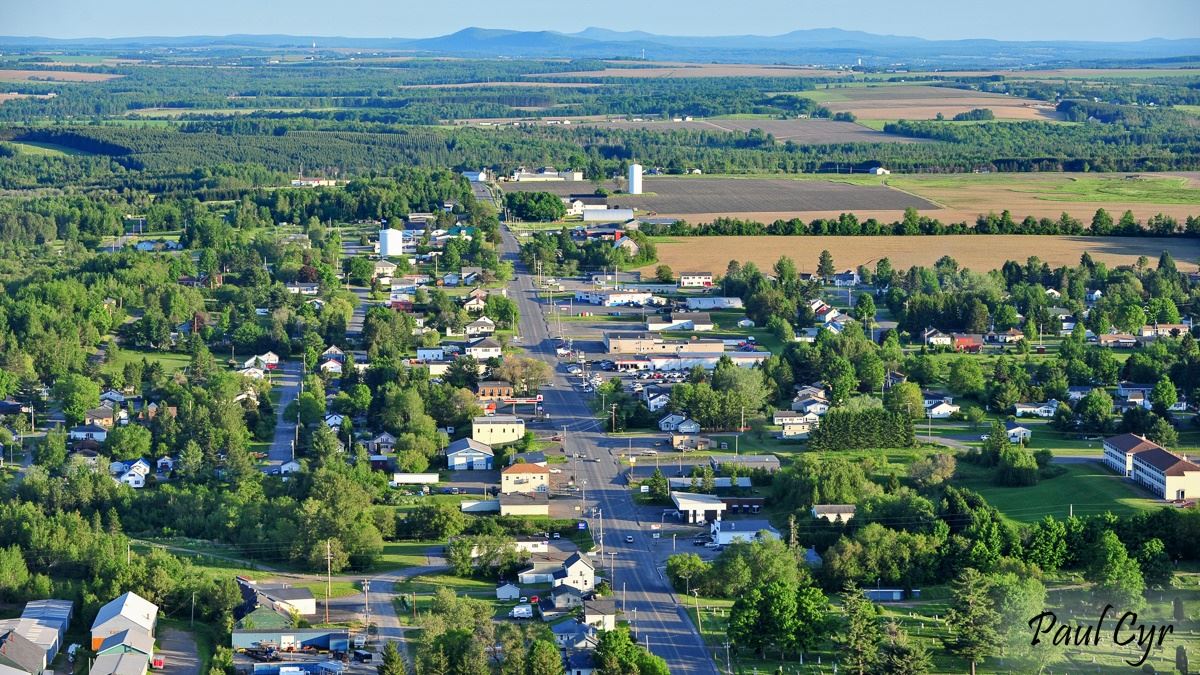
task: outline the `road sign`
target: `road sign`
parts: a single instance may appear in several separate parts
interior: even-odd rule
[[[587,525],[586,521],[579,521],[577,524],[577,529],[580,530],[587,530]]]

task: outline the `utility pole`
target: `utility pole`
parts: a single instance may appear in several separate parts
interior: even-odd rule
[[[331,591],[331,563],[332,559],[331,548],[331,542],[327,538],[326,543],[327,577],[326,584],[325,613],[325,623],[329,623],[329,606]]]
[[[365,625],[369,627],[371,622],[370,599],[369,595],[370,589],[370,579],[363,579],[362,584],[364,593],[365,613]]]
[[[615,403],[611,405],[612,429],[612,433],[615,433],[617,431],[615,414],[617,407]]]
[[[193,591],[191,598],[191,607],[190,620],[189,625],[194,625],[194,615],[195,603],[196,591]]]

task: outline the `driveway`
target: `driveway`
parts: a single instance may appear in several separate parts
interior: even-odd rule
[[[158,636],[158,654],[164,658],[164,667],[162,672],[166,675],[199,675],[200,666],[197,646],[193,635],[188,632],[172,628],[164,628]]]
[[[269,449],[269,459],[262,467],[263,471],[271,471],[293,458],[293,441],[296,436],[296,420],[285,414],[288,405],[299,397],[302,372],[301,362],[296,361],[281,361],[271,375],[274,386],[280,390],[280,398],[275,407],[278,418],[272,443]]]

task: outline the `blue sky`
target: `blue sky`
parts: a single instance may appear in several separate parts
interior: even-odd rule
[[[442,3],[419,0],[206,0],[0,0],[0,34],[60,37],[95,37],[253,33],[387,37],[423,37],[448,33],[469,26],[531,30],[575,31],[590,26],[678,35],[778,34],[798,29],[833,27],[877,33],[944,39],[983,37],[1014,40],[1070,39],[1075,40],[1137,40],[1153,37],[1200,37],[1200,0],[799,0],[608,0],[582,3],[559,0],[465,0]]]

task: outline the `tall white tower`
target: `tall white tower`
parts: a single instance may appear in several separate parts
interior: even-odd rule
[[[627,192],[632,195],[643,194],[642,177],[643,167],[639,164],[634,163],[629,166]]]

